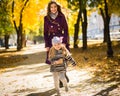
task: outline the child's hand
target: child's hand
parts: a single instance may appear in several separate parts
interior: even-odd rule
[[[73,68],[75,70],[79,69],[78,68],[77,65],[74,65]]]
[[[63,59],[59,59],[59,60],[54,61],[54,64],[62,64],[63,63]]]

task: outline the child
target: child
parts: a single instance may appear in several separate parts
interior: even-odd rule
[[[62,39],[59,37],[55,36],[54,38],[53,36],[52,43],[52,47],[50,48],[49,55],[49,59],[51,63],[50,70],[51,73],[52,71],[53,75],[54,81],[56,92],[57,90],[57,95],[60,96],[59,85],[59,80],[62,81],[63,85],[64,85],[66,93],[68,90],[67,81],[65,76],[66,68],[66,63],[67,61],[71,62],[74,67],[76,64],[73,58],[72,58],[70,53],[65,47],[62,43]]]

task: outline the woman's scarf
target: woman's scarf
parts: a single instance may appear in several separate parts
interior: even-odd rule
[[[57,17],[58,13],[58,12],[54,13],[50,13],[50,16],[53,20],[54,19]]]

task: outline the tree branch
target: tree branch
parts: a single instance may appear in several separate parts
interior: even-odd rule
[[[14,4],[15,4],[14,0],[13,0],[12,5],[12,17],[14,25],[14,26],[17,32],[18,32],[18,29],[16,23],[14,19]]]

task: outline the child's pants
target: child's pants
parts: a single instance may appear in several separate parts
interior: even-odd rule
[[[53,75],[55,87],[56,90],[59,91],[59,80],[62,81],[64,87],[67,87],[67,81],[65,75],[65,71],[60,71],[62,72],[53,72]]]

